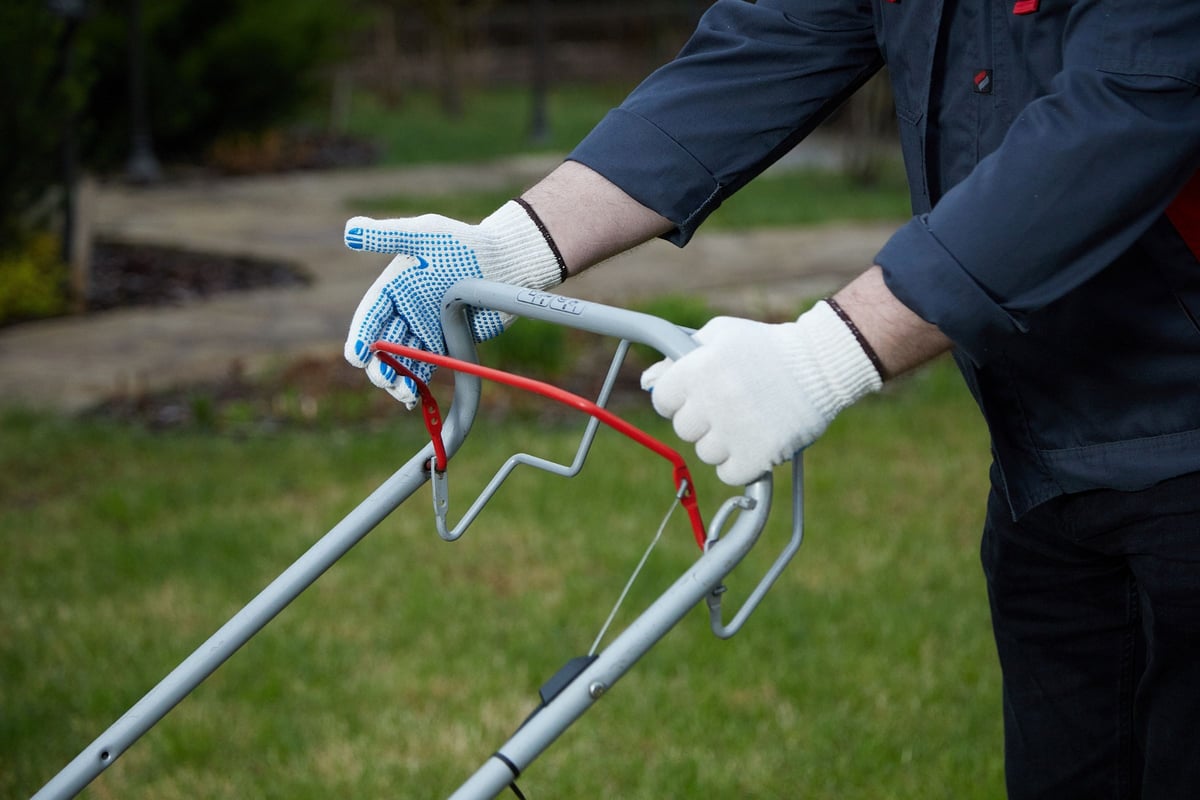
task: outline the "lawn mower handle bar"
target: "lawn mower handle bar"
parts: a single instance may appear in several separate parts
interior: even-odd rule
[[[802,534],[797,455],[793,498],[795,519],[789,543],[729,627],[720,623],[719,598],[724,578],[754,545],[766,522],[772,499],[772,478],[768,472],[723,505],[709,525],[710,547],[681,578],[594,658],[592,662],[543,706],[452,796],[456,800],[495,797],[644,654],[701,600],[708,600],[714,633],[724,638],[735,632],[798,548]],[[430,479],[426,465],[433,454],[432,443],[411,458],[174,669],[34,795],[33,800],[55,800],[74,797],[386,517]],[[669,322],[643,313],[472,278],[453,285],[443,298],[442,318],[448,353],[463,360],[478,361],[467,320],[468,307],[487,308],[648,345],[668,357],[678,358],[696,347],[687,331]],[[455,377],[453,401],[446,415],[442,438],[448,455],[457,451],[469,432],[479,407],[481,379],[460,373]],[[726,533],[719,530],[736,511],[736,518]]]

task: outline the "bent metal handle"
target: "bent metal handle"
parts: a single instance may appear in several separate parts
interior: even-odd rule
[[[700,602],[713,594],[754,545],[765,525],[772,503],[772,479],[769,472],[745,487],[743,495],[729,500],[711,524],[715,530],[723,527],[727,509],[739,509],[735,520],[682,576],[622,631],[603,651],[530,718],[453,794],[451,800],[477,800],[498,796],[564,731],[603,696],[658,641]],[[686,331],[670,322],[650,315],[475,279],[459,282],[445,294],[442,316],[448,351],[454,357],[474,362],[474,348],[465,319],[468,307],[484,307],[649,345],[669,358],[679,358],[696,347]],[[455,378],[456,402],[460,381]]]
[[[594,402],[550,384],[455,358],[383,341],[378,341],[371,345],[377,356],[396,371],[407,376],[417,386],[427,427],[436,455],[433,468],[445,471],[447,464],[444,447],[440,441],[441,416],[436,402],[425,383],[392,356],[399,356],[424,361],[458,372],[463,372],[533,393],[572,407],[592,417],[667,460],[673,467],[672,475],[678,498],[688,514],[697,545],[703,550],[708,537],[697,501],[694,481],[684,460],[678,452]]]
[[[435,455],[432,444],[425,446],[194,651],[34,795],[34,800],[47,800],[74,797],[367,534],[430,479],[425,464]],[[465,280],[453,286],[443,299],[442,320],[449,354],[464,361],[478,362],[466,315],[468,307],[490,308],[648,345],[675,359],[696,346],[686,332],[668,321],[640,313],[481,280]],[[618,639],[622,647],[609,647],[586,673],[609,686],[654,642],[735,567],[761,531],[770,507],[771,479],[766,475],[746,487],[745,503],[754,512],[740,515],[718,546],[712,547],[677,585]],[[511,764],[527,765],[553,737],[593,701],[577,693],[578,679],[510,744]],[[479,406],[480,378],[461,373],[455,381],[453,401],[442,428],[447,458],[459,449],[474,421]],[[507,779],[493,790],[496,772],[508,772],[493,759],[478,778],[489,798],[508,784]]]
[[[685,330],[666,320],[643,313],[553,294],[479,279],[465,279],[448,289],[443,299],[442,320],[449,356],[475,362],[474,344],[463,316],[469,307],[489,308],[532,319],[538,319],[581,330],[646,344],[669,358],[678,358],[695,348],[695,343]]]

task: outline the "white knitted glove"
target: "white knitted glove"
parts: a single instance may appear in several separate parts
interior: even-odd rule
[[[664,360],[648,368],[642,375],[642,388],[652,391],[652,403],[658,412],[671,420],[679,438],[695,443],[699,459],[717,467],[718,478],[730,485],[745,485],[819,438],[837,413],[867,393],[880,389],[881,376],[853,333],[828,303],[822,301],[792,323],[770,324],[728,317],[716,317],[693,335],[699,346],[677,361]]]
[[[355,216],[346,223],[345,244],[353,250],[397,254],[364,296],[354,314],[345,346],[345,357],[353,366],[365,368],[371,382],[385,389],[411,409],[417,404],[416,387],[370,353],[370,346],[376,339],[446,354],[440,317],[441,301],[446,290],[462,278],[481,278],[541,290],[562,283],[564,269],[551,241],[526,205],[512,200],[475,226],[437,215],[381,220]],[[513,319],[494,310],[470,310],[469,319],[475,342],[483,341],[500,334]],[[401,361],[423,380],[429,380],[435,368],[426,362]]]

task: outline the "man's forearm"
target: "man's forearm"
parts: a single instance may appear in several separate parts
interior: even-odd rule
[[[641,204],[598,173],[580,163],[567,161],[522,196],[533,207],[555,242],[571,275],[665,233],[674,226],[669,220]],[[935,327],[924,321],[900,302],[887,287],[879,267],[872,267],[837,293],[834,297],[879,357],[885,372],[885,379],[905,372],[949,349],[952,343]]]
[[[566,161],[521,196],[532,207],[545,226],[563,258],[569,275],[574,275],[606,259],[659,236],[672,229],[673,223],[640,203],[595,171],[577,162]]]
[[[883,379],[894,377],[918,366],[951,348],[953,343],[934,326],[922,319],[897,299],[884,282],[882,269],[874,265],[834,295],[834,299],[852,321],[866,341],[875,352],[884,369]]]

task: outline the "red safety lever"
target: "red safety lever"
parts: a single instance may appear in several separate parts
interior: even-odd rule
[[[531,392],[582,411],[669,461],[673,466],[673,480],[681,503],[688,513],[695,539],[701,550],[705,548],[707,533],[698,507],[694,482],[682,457],[677,451],[593,402],[587,399],[547,383],[455,358],[384,341],[376,341],[371,348],[382,362],[413,381],[421,401],[422,413],[435,451],[434,468],[444,472],[448,458],[441,437],[442,417],[438,404],[428,386],[393,356],[399,356],[426,362]]]

